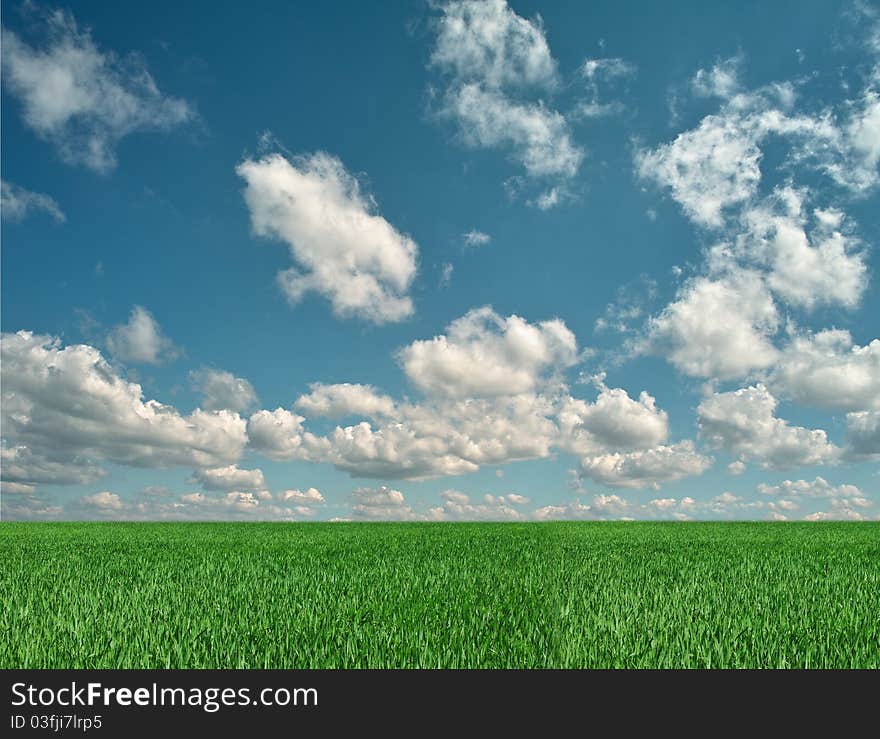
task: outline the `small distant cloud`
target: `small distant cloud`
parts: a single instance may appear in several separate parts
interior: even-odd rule
[[[472,229],[462,235],[462,239],[465,245],[471,247],[477,247],[487,245],[491,240],[491,235],[476,229]]]
[[[3,180],[0,184],[0,210],[3,220],[14,222],[18,222],[23,220],[33,213],[42,211],[60,223],[66,221],[66,217],[55,200],[49,195],[32,191],[10,182]]]
[[[449,285],[454,268],[451,263],[444,263],[442,266],[441,275],[439,284],[441,288]]]

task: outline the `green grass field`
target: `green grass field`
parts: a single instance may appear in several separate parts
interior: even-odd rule
[[[795,667],[880,668],[880,523],[813,523],[282,524],[6,523],[0,524],[2,623],[1,668],[304,668]]]

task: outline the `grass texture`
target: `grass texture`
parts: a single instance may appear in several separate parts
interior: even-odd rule
[[[215,523],[5,523],[0,524],[0,597],[2,601],[0,668],[880,668],[880,523],[638,523],[634,522],[325,524]]]

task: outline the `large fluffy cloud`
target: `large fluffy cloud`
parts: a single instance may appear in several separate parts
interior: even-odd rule
[[[628,487],[637,488],[650,487],[658,489],[661,483],[678,480],[685,477],[701,475],[712,465],[712,459],[697,452],[690,440],[667,446],[663,445],[648,449],[623,453],[617,452],[587,457],[581,460],[580,471],[583,476],[612,487]]]
[[[782,300],[791,305],[811,310],[824,304],[853,308],[858,304],[867,285],[867,270],[864,251],[855,237],[847,231],[844,214],[834,210],[815,210],[811,215],[806,212],[807,191],[786,187],[777,189],[770,198],[745,210],[742,217],[743,228],[736,241],[738,255],[741,259],[766,269],[768,286]]]
[[[784,349],[771,374],[771,384],[782,394],[801,404],[855,412],[880,409],[880,340],[875,339],[865,346],[856,345],[847,330],[830,329],[811,334],[796,335]]]
[[[372,386],[348,383],[330,384],[315,383],[311,385],[310,392],[299,397],[295,405],[297,409],[309,416],[315,417],[338,418],[357,416],[372,418],[392,416],[396,408],[393,399],[376,391]]]
[[[220,491],[246,490],[244,491],[262,490],[266,486],[264,476],[260,469],[241,469],[235,464],[222,467],[214,468],[208,468],[196,471],[191,482],[198,482],[205,490]]]
[[[488,307],[470,311],[447,326],[447,333],[425,341],[416,341],[400,351],[399,358],[409,380],[426,393],[454,397],[513,395],[534,390],[544,371],[568,367],[577,361],[577,346],[574,334],[558,319],[532,324],[516,315],[501,317]]]
[[[751,271],[741,270],[719,278],[704,276],[693,279],[680,290],[676,299],[648,322],[646,336],[638,347],[642,351],[663,356],[681,371],[692,376],[725,379],[733,379],[745,376],[752,370],[770,366],[778,357],[772,339],[780,323],[777,308],[760,275]]]
[[[812,430],[792,425],[774,415],[779,402],[764,385],[759,384],[731,392],[713,394],[698,406],[699,427],[701,436],[712,446],[728,451],[744,460],[754,460],[769,468],[784,469],[802,465],[817,465],[834,463],[839,460],[841,450],[827,440],[826,431],[819,429]]]
[[[189,466],[206,467],[228,464],[237,460],[246,442],[245,421],[229,411],[209,412],[199,409],[185,417],[172,407],[153,400],[144,401],[140,385],[128,382],[116,374],[97,349],[86,345],[61,346],[59,340],[24,331],[2,335],[2,405],[3,437],[19,468],[15,478],[20,482],[49,480],[73,482],[91,476],[102,461],[145,467]],[[65,475],[58,466],[69,470]]]
[[[38,46],[33,46],[8,29],[2,29],[2,75],[5,88],[21,102],[24,121],[38,136],[53,143],[64,160],[86,166],[98,171],[110,170],[116,163],[116,146],[120,139],[134,132],[168,129],[191,119],[195,113],[185,101],[162,95],[139,55],[121,59],[111,51],[100,51],[87,30],[80,30],[72,16],[64,11],[56,10],[43,17],[46,41]]]
[[[847,413],[846,417],[847,429],[847,456],[855,460],[880,459],[880,410]]]
[[[412,239],[398,231],[377,212],[374,200],[363,192],[357,179],[347,171],[339,158],[319,152],[290,160],[278,154],[242,161],[235,170],[246,182],[244,197],[250,212],[253,230],[257,235],[280,239],[287,244],[296,266],[278,274],[279,284],[291,302],[297,302],[310,292],[316,292],[329,300],[335,314],[341,317],[358,317],[377,323],[401,321],[414,311],[408,291],[416,272],[417,246]]]

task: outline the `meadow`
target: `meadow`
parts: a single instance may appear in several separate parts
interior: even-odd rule
[[[880,668],[880,523],[651,523],[635,522],[483,523],[308,523],[5,523],[0,524],[0,598],[2,602],[0,668]]]

